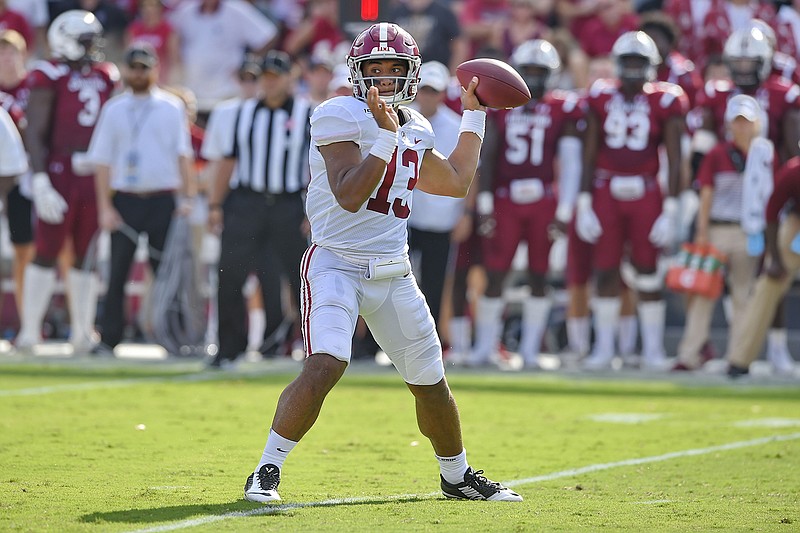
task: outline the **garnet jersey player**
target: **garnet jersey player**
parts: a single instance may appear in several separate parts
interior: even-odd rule
[[[94,283],[91,273],[82,271],[83,258],[98,227],[94,182],[91,168],[85,168],[85,152],[102,105],[108,100],[119,79],[118,69],[112,64],[99,61],[98,43],[102,34],[102,26],[92,13],[80,10],[72,10],[59,15],[52,23],[48,31],[48,41],[54,60],[37,62],[29,74],[27,82],[30,92],[27,118],[28,124],[25,134],[33,171],[32,196],[39,221],[36,231],[36,257],[26,270],[21,329],[16,341],[18,346],[27,347],[40,341],[40,330],[56,281],[54,263],[67,238],[71,237],[75,258],[75,267],[70,271],[68,279],[71,326],[70,341],[76,350],[88,348],[93,331],[96,302]]]
[[[527,366],[536,366],[541,342],[548,320],[551,302],[545,295],[545,284],[551,240],[549,229],[555,218],[557,208],[555,162],[557,155],[561,170],[560,180],[566,178],[573,185],[579,181],[580,144],[577,125],[583,114],[577,94],[560,91],[546,92],[548,81],[553,73],[560,68],[559,56],[552,44],[542,39],[523,42],[513,53],[510,61],[522,75],[533,97],[525,106],[491,113],[488,118],[486,140],[482,151],[481,184],[477,205],[483,228],[487,217],[494,219],[493,230],[484,236],[483,253],[488,282],[485,296],[479,300],[476,319],[476,342],[471,358],[471,364],[483,364],[498,347],[502,327],[502,315],[505,304],[501,296],[503,285],[519,243],[525,241],[528,247],[528,281],[532,295],[523,302],[523,324],[519,351]],[[572,200],[566,200],[561,211],[560,221],[564,228],[570,220]]]
[[[637,271],[636,286],[641,297],[638,308],[642,334],[642,365],[659,369],[664,363],[663,337],[665,306],[661,293],[661,278],[656,271],[659,249],[670,244],[675,234],[680,166],[680,140],[688,107],[686,95],[678,85],[654,82],[656,68],[660,60],[655,43],[643,32],[627,32],[616,41],[612,55],[617,65],[619,81],[598,80],[592,87],[588,96],[582,189],[577,202],[576,231],[583,240],[595,243],[594,264],[598,280],[597,295],[594,304],[596,332],[596,342],[592,356],[586,362],[589,369],[607,367],[614,356],[614,336],[619,317],[620,267],[624,249],[630,244],[630,260]],[[663,143],[667,155],[669,194],[664,200],[656,176],[659,169],[658,150]]]
[[[736,94],[748,94],[757,100],[762,110],[761,126],[763,134],[772,141],[782,161],[800,153],[798,148],[800,115],[800,87],[782,76],[771,75],[773,51],[767,36],[756,27],[734,32],[725,43],[723,58],[731,72],[731,81],[708,82],[703,92],[698,95],[697,108],[702,117],[702,128],[696,132],[693,143],[695,153],[700,154],[707,152],[724,133],[724,115],[728,100]]]

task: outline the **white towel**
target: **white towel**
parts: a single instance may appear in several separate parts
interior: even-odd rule
[[[767,139],[758,137],[752,141],[746,160],[743,178],[741,227],[746,234],[760,234],[765,228],[765,211],[768,200],[773,190],[773,166],[774,150],[773,143]]]

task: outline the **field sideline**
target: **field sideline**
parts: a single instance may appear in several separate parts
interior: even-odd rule
[[[245,365],[237,372],[207,373],[194,363],[158,364],[17,361],[10,358],[0,361],[0,531],[326,531],[569,531],[606,529],[614,531],[793,531],[800,520],[800,389],[793,383],[766,380],[733,384],[720,377],[644,376],[622,373],[597,377],[576,373],[490,373],[455,369],[447,372],[459,405],[470,462],[492,478],[505,481],[526,498],[521,504],[445,501],[438,492],[438,470],[429,444],[417,431],[410,394],[392,369],[354,363],[327,401],[319,421],[285,463],[281,505],[262,506],[241,500],[244,479],[257,462],[278,394],[300,367],[289,360]]]

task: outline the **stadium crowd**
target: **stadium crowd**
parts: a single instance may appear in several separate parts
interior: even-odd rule
[[[732,337],[727,355],[729,376],[744,375],[766,341],[766,358],[776,375],[793,374],[782,299],[796,273],[800,246],[796,220],[800,205],[795,183],[800,152],[800,0],[393,0],[379,16],[404,28],[415,38],[423,62],[414,107],[432,123],[440,153],[452,151],[462,110],[456,66],[480,56],[508,61],[520,72],[534,97],[526,107],[489,111],[478,176],[467,198],[456,200],[414,191],[414,209],[409,219],[411,260],[438,327],[447,362],[466,365],[508,364],[510,349],[519,354],[518,368],[540,368],[540,352],[563,350],[562,358],[591,371],[623,364],[653,370],[695,371],[717,356],[708,336],[716,302],[721,298]],[[232,363],[245,349],[269,356],[302,353],[296,249],[264,244],[264,258],[241,257],[248,239],[276,240],[257,231],[284,231],[305,240],[311,237],[302,213],[280,218],[252,216],[246,193],[255,193],[265,210],[300,197],[309,179],[308,168],[294,170],[309,137],[307,113],[329,97],[354,94],[347,57],[354,33],[337,0],[0,0],[0,102],[21,130],[31,167],[3,198],[14,251],[14,291],[20,328],[14,344],[22,352],[60,333],[42,329],[59,278],[63,279],[70,317],[69,340],[77,352],[110,353],[122,335],[151,337],[158,316],[136,317],[149,303],[130,296],[126,313],[119,313],[120,276],[128,277],[132,248],[144,226],[131,229],[109,203],[129,207],[165,195],[176,200],[165,203],[193,226],[195,291],[205,295],[206,345],[214,367]],[[135,147],[115,155],[112,141],[95,137],[108,100],[130,87],[137,70],[151,71],[165,109],[180,109],[187,123],[176,127],[170,180],[141,179],[142,168],[159,173]],[[691,273],[691,260],[712,257],[725,266],[711,273],[726,279],[722,294],[686,293],[686,326],[676,354],[668,354],[664,342],[667,307],[664,297],[669,268]],[[102,317],[104,296],[96,290],[96,240],[102,229],[127,250],[114,275],[114,314]],[[554,288],[566,289],[566,346],[552,343]],[[115,146],[135,142],[150,107],[128,113],[118,100],[117,113],[134,129]],[[373,354],[369,333],[361,322],[354,343]],[[520,308],[518,331],[509,345],[508,324],[513,308]],[[177,158],[186,156],[184,145],[192,147],[194,164],[179,174]],[[286,135],[257,133],[260,122],[279,123]],[[167,239],[162,228],[148,252],[159,255]],[[270,103],[274,83],[286,83],[279,104]],[[745,354],[737,336],[754,329]],[[227,224],[249,225],[235,238]],[[102,340],[95,331],[95,310],[101,314]],[[106,169],[96,184],[96,166]],[[131,276],[148,277],[134,267]]]

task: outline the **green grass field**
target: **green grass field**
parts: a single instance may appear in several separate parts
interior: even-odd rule
[[[242,500],[242,485],[259,458],[278,394],[300,368],[290,362],[253,364],[236,373],[197,373],[198,365],[30,363],[1,362],[0,379],[0,531],[567,531],[797,531],[800,526],[800,389],[794,384],[730,384],[722,378],[640,380],[631,375],[600,378],[563,374],[448,372],[450,383],[459,404],[470,463],[491,478],[507,482],[526,498],[523,503],[445,501],[438,492],[438,467],[428,442],[417,431],[411,395],[393,370],[354,364],[327,400],[321,418],[284,464],[281,506],[262,506]]]

